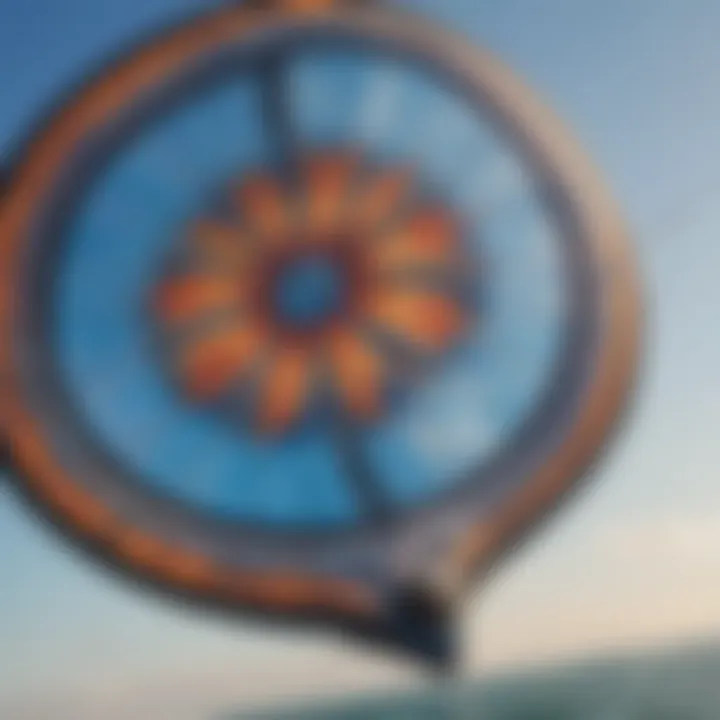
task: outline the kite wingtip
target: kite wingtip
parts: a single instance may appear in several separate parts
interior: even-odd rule
[[[409,586],[401,589],[396,595],[389,614],[390,633],[397,644],[440,675],[449,675],[454,673],[458,663],[457,637],[454,620],[455,614],[451,603],[445,598],[421,586]]]

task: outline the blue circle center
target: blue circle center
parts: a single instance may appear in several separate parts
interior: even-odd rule
[[[273,291],[275,310],[279,318],[286,324],[302,329],[310,329],[324,323],[341,309],[345,288],[343,273],[336,263],[331,259],[321,255],[311,255],[293,261],[279,272]]]

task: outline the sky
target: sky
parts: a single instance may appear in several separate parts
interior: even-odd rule
[[[720,120],[716,78],[720,62],[720,3],[709,0],[509,0],[479,3],[475,0],[408,0],[405,4],[461,30],[497,53],[538,91],[579,137],[617,195],[632,232],[646,291],[648,328],[642,381],[630,420],[592,483],[556,520],[482,587],[464,612],[468,674],[640,644],[659,644],[691,638],[720,636],[720,489],[715,479],[720,453],[715,433],[720,424],[720,393],[714,381],[720,361],[720,338],[715,321],[720,294],[714,271],[720,264],[720,209],[713,196],[720,188],[716,133]],[[0,716],[20,719],[65,718],[206,718],[222,709],[300,696],[375,689],[426,682],[413,668],[315,634],[284,632],[210,617],[137,592],[107,576],[63,544],[27,512],[7,488],[0,489]],[[10,148],[50,99],[94,63],[140,32],[208,4],[186,0],[63,0],[0,0],[0,148]]]

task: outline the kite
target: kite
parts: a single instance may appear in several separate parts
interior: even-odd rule
[[[635,266],[622,218],[594,168],[550,111],[495,57],[456,34],[390,3],[288,0],[233,4],[204,13],[139,44],[81,85],[45,118],[14,158],[0,204],[0,308],[1,416],[11,473],[22,493],[74,542],[129,577],[204,607],[336,629],[447,667],[457,657],[456,611],[472,587],[558,506],[598,459],[629,400],[636,375],[642,319]]]

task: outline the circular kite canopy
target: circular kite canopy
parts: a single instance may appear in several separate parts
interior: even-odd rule
[[[236,6],[203,16],[148,43],[89,82],[41,128],[16,166],[0,212],[0,315],[4,426],[19,484],[51,518],[97,555],[170,591],[227,607],[329,622],[442,661],[453,653],[446,616],[467,585],[552,509],[592,463],[626,402],[636,363],[639,316],[635,276],[617,211],[584,158],[552,116],[494,58],[457,37],[395,8],[315,2],[282,4],[272,11]]]

